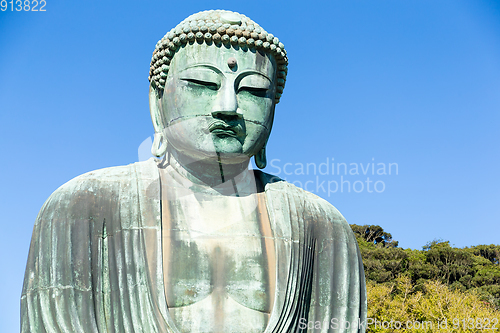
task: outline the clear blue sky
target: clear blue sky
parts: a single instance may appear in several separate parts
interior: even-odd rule
[[[0,12],[0,66],[1,186],[0,281],[0,332],[17,332],[19,328],[19,300],[34,219],[45,199],[58,187],[75,176],[99,168],[132,163],[138,160],[138,146],[154,132],[149,117],[147,93],[149,63],[156,41],[189,14],[207,9],[228,9],[244,13],[284,41],[290,60],[288,79],[268,147],[269,172],[304,185],[336,206],[351,224],[379,224],[394,236],[403,248],[420,248],[431,239],[442,238],[457,246],[500,243],[500,1],[475,1],[396,0],[358,1],[353,0],[268,2],[248,1],[77,1],[47,0],[46,12]],[[347,164],[347,175],[341,165],[341,175],[332,172],[331,162]],[[376,174],[382,166],[388,167],[393,162],[391,175]],[[328,160],[330,168],[313,171]],[[372,180],[370,194],[365,183]]]

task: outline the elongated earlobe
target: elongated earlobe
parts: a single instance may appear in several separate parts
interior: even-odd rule
[[[161,105],[161,95],[158,91],[154,82],[152,82],[150,86],[149,94],[150,110],[151,118],[153,123],[154,131],[155,129],[154,140],[151,148],[151,152],[154,156],[159,157],[163,156],[167,150],[168,145],[164,131],[165,126],[164,125],[162,110]]]
[[[165,153],[167,149],[168,144],[166,139],[163,133],[159,132],[161,133],[155,133],[154,136],[154,140],[151,148],[151,152],[154,156],[159,157],[163,156]]]
[[[254,157],[255,163],[258,168],[261,169],[265,168],[267,164],[266,149],[265,145]]]

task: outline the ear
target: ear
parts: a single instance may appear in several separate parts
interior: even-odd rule
[[[160,157],[164,155],[167,149],[167,143],[166,138],[164,134],[165,125],[161,101],[161,94],[159,90],[156,86],[154,82],[151,82],[149,90],[149,100],[150,112],[153,125],[155,132],[154,139],[151,151],[154,156]]]
[[[165,128],[164,123],[162,108],[161,101],[161,94],[157,88],[153,80],[150,85],[149,90],[149,101],[150,113],[155,133],[162,133],[164,128]]]
[[[254,156],[254,160],[256,165],[259,169],[263,169],[266,167],[267,163],[266,148],[268,140],[270,136],[270,131],[267,137],[263,147]],[[273,101],[273,104],[270,117],[269,130],[271,131],[274,120],[275,110],[275,104]]]

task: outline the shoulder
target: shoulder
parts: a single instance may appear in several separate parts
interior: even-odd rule
[[[156,170],[156,163],[153,158],[146,161],[134,163],[128,165],[109,167],[87,172],[72,179],[58,188],[54,193],[71,191],[69,192],[93,191],[106,188],[109,190],[119,187],[125,183],[133,181],[137,179],[141,173],[144,173],[144,170],[150,171],[152,169]]]
[[[156,162],[152,159],[145,161],[122,166],[109,167],[88,172],[72,179],[61,186],[52,193],[43,205],[39,215],[56,210],[60,212],[65,211],[77,211],[98,209],[108,202],[115,201],[119,197],[123,198],[128,196],[126,193],[137,189],[136,185],[142,174],[154,174],[156,170]]]
[[[316,217],[320,217],[322,218],[317,220],[327,220],[338,223],[347,224],[344,217],[342,215],[331,203],[316,195],[292,184],[287,182],[279,177],[256,170],[255,173],[265,187],[266,193],[279,193],[282,195],[286,196],[296,202],[300,202],[302,209],[315,216]]]

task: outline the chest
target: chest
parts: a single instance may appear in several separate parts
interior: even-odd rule
[[[162,236],[163,248],[164,275],[167,300],[168,308],[184,307],[198,303],[209,297],[219,299],[218,305],[221,309],[213,308],[215,312],[222,311],[226,304],[231,304],[223,300],[231,299],[246,308],[262,312],[269,312],[273,301],[274,286],[274,246],[267,216],[258,194],[241,198],[234,197],[192,196],[179,197],[168,202],[168,224],[164,223]]]

